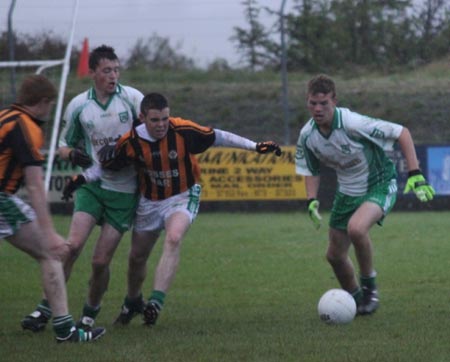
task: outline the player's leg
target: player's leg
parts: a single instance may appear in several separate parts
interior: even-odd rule
[[[110,276],[110,270],[109,265],[122,237],[122,233],[109,224],[102,225],[100,236],[95,245],[91,266],[91,274],[89,282],[89,287],[87,300],[83,307],[82,315],[77,325],[79,327],[87,331],[94,327],[95,319],[100,311],[101,302],[102,298],[108,287]]]
[[[351,243],[347,234],[346,231],[334,228],[330,228],[329,233],[329,243],[326,255],[327,260],[331,266],[342,288],[353,294],[358,291],[359,287],[355,274],[354,267],[349,255],[349,250]]]
[[[327,252],[327,259],[331,266],[342,288],[348,291],[354,298],[357,304],[362,300],[362,291],[358,283],[353,264],[349,256],[349,249],[351,245],[351,241],[347,233],[348,222],[357,208],[361,204],[359,199],[345,195],[337,191],[330,216],[329,246]]]
[[[10,243],[29,254],[39,262],[41,270],[43,288],[48,298],[49,305],[53,312],[53,328],[58,342],[85,342],[95,340],[99,338],[105,333],[105,329],[101,327],[97,328],[89,333],[79,330],[75,327],[73,319],[68,310],[67,295],[62,260],[68,252],[68,246],[65,240],[57,234],[50,235],[44,237],[36,222],[31,222],[22,225],[15,235],[7,239]]]
[[[360,279],[363,295],[362,299],[358,304],[358,314],[362,315],[367,314],[372,314],[379,306],[378,292],[376,286],[376,272],[373,265],[373,245],[369,233],[370,228],[379,220],[383,217],[382,209],[376,204],[369,202],[364,202],[357,210],[349,221],[348,228],[348,234],[354,246],[356,258],[358,262],[360,271]]]
[[[75,203],[75,211],[73,215],[69,232],[68,241],[70,249],[68,254],[64,262],[64,270],[66,281],[69,279],[73,265],[77,259],[86,243],[91,232],[96,223],[96,220],[100,217],[101,207],[96,197],[93,197],[93,192],[90,185],[80,188],[77,192],[77,197]],[[43,298],[40,303],[36,306],[35,310],[24,318],[21,323],[23,328],[31,330],[35,332],[43,330],[46,324],[51,317],[52,313],[49,303],[44,293]]]
[[[179,263],[180,258],[181,244],[185,234],[196,217],[198,213],[200,203],[201,185],[193,185],[190,189],[183,193],[172,197],[166,200],[161,208],[160,213],[164,220],[165,235],[162,254],[155,272],[153,290],[151,294],[144,310],[144,324],[149,325],[154,325],[164,304],[166,294],[175,276]]]
[[[358,314],[362,315],[371,314],[376,311],[379,306],[379,297],[376,282],[376,272],[374,268],[373,257],[373,245],[369,235],[370,228],[376,223],[381,225],[384,218],[392,208],[396,201],[397,184],[395,179],[394,179],[378,185],[371,189],[363,198],[364,200],[353,215],[348,224],[348,232],[355,249],[355,253],[360,269],[360,280],[363,294],[361,302],[358,305]]]
[[[166,229],[162,253],[155,272],[153,290],[144,311],[144,323],[147,325],[152,325],[156,323],[156,320],[164,304],[165,296],[176,274],[179,264],[182,240],[191,223],[188,215],[183,212],[175,212],[170,216],[166,222],[165,231]]]
[[[150,254],[160,234],[160,231],[139,231],[133,230],[131,247],[128,262],[128,272],[127,277],[128,281],[127,290],[128,288],[127,294],[121,307],[121,311],[114,324],[126,325],[138,314],[142,313],[145,305],[142,294],[142,286],[147,274],[147,262]]]
[[[137,202],[137,195],[101,189],[99,186],[91,189],[95,195],[96,199],[101,200],[103,207],[102,212],[95,218],[103,223],[102,224],[100,236],[96,243],[92,260],[92,269],[87,300],[83,307],[82,315],[78,325],[86,330],[92,327],[97,316],[100,311],[101,303],[102,298],[108,287],[110,276],[110,271],[109,266],[122,236],[131,226],[135,213]]]

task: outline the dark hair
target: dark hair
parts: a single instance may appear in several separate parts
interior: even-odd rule
[[[89,67],[91,70],[95,70],[100,62],[101,59],[115,60],[119,60],[115,52],[114,48],[105,45],[101,45],[93,50],[90,54],[89,59]]]
[[[312,78],[308,83],[307,94],[310,95],[308,94],[314,95],[320,93],[327,94],[331,93],[333,98],[336,96],[336,91],[335,84],[331,77],[328,76],[324,74],[320,74]]]
[[[168,107],[168,99],[161,94],[157,93],[150,93],[146,95],[145,96],[141,102],[140,110],[143,115],[147,114],[147,113],[150,109],[163,110],[163,109]]]
[[[57,89],[49,79],[42,75],[38,74],[34,74],[26,77],[22,82],[18,93],[17,100],[18,103],[27,106],[33,106],[40,102],[43,99],[54,100],[57,95]]]

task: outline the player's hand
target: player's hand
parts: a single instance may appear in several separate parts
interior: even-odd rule
[[[98,157],[101,164],[103,165],[114,159],[115,155],[115,146],[113,145],[104,145],[98,152]]]
[[[91,166],[92,165],[92,161],[88,154],[84,151],[80,149],[76,148],[75,148],[70,151],[69,155],[69,159],[73,165],[79,166],[83,168],[86,168]]]
[[[404,190],[404,194],[408,193],[409,191],[413,191],[418,199],[422,202],[424,202],[432,200],[435,194],[434,188],[430,185],[428,183],[422,173],[418,170],[413,170],[408,173],[408,179]]]
[[[261,142],[257,143],[256,147],[256,151],[261,154],[263,154],[271,152],[275,153],[276,156],[281,156],[282,151],[279,145],[272,141],[264,141],[266,142]]]
[[[74,191],[77,189],[86,182],[86,180],[84,176],[80,174],[79,175],[73,176],[66,184],[63,190],[61,200],[68,202],[73,196]]]
[[[319,212],[319,208],[320,204],[318,200],[314,198],[310,198],[312,199],[308,199],[307,207],[310,218],[312,221],[316,229],[317,229],[321,228],[322,218]]]

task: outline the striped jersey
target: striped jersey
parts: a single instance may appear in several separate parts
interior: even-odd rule
[[[64,125],[59,141],[59,147],[83,147],[92,159],[95,165],[99,165],[97,153],[105,144],[114,145],[120,137],[131,129],[134,123],[138,122],[138,113],[143,94],[139,91],[131,87],[118,85],[116,91],[110,98],[105,106],[97,100],[94,88],[89,89],[75,97],[67,106],[63,119]],[[105,189],[133,194],[136,190],[136,173],[132,166],[118,171],[102,170],[101,175],[101,186]]]
[[[364,195],[372,185],[391,180],[396,177],[395,167],[384,151],[392,150],[395,142],[401,134],[403,127],[397,124],[378,119],[372,118],[353,112],[348,109],[337,107],[334,114],[331,133],[325,137],[312,119],[301,129],[296,148],[296,173],[308,176],[319,175],[320,162],[336,171],[339,191],[347,195],[354,196]]]
[[[41,151],[44,144],[44,139],[42,130],[40,126],[42,122],[36,119],[21,106],[16,103],[10,107],[0,111],[0,192],[14,194],[22,184],[24,176],[23,171],[24,167],[29,166],[41,166],[45,158]]]
[[[146,198],[152,200],[162,200],[185,191],[199,181],[199,168],[194,155],[203,152],[214,144],[216,134],[212,128],[201,126],[192,121],[170,117],[167,135],[159,140],[152,139],[143,123],[123,136],[116,145],[116,158],[134,163],[137,167],[141,194]]]

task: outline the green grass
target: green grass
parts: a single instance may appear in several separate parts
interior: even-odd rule
[[[125,282],[127,253],[131,235],[126,234],[114,258],[111,281],[97,323],[108,328],[105,338],[93,344],[81,345],[56,345],[50,328],[38,335],[21,331],[19,320],[34,307],[40,296],[38,265],[29,258],[3,241],[0,247],[0,361],[106,361],[304,361],[310,362],[345,361],[428,361],[432,362],[447,361],[450,354],[448,335],[450,328],[448,283],[450,268],[448,235],[450,212],[392,213],[386,220],[384,228],[375,227],[372,233],[381,299],[381,308],[374,316],[360,317],[347,326],[328,326],[319,320],[316,308],[320,296],[328,289],[338,286],[324,257],[327,241],[327,230],[314,231],[305,213],[201,213],[185,238],[180,268],[157,325],[153,328],[144,328],[138,317],[126,328],[113,327],[112,322],[118,313],[126,288]],[[86,293],[92,249],[93,237],[77,263],[68,287],[72,314],[78,318]],[[159,244],[149,261],[149,275],[145,285],[145,296],[151,291],[152,272],[161,250]],[[57,216],[56,220],[60,232],[67,234],[70,217]]]

